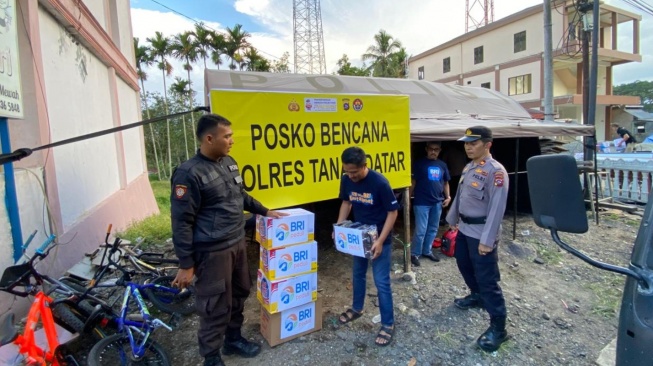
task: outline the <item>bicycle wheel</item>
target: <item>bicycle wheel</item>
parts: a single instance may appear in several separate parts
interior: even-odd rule
[[[161,287],[153,287],[145,288],[143,291],[147,297],[155,307],[162,311],[170,313],[178,313],[184,315],[189,315],[195,313],[195,296],[193,292],[188,289],[180,291],[172,287],[174,276],[161,276],[154,279],[151,283]]]
[[[161,345],[150,339],[146,343],[146,351],[143,357],[137,360],[133,360],[129,339],[126,334],[115,334],[101,340],[93,346],[88,356],[87,362],[89,366],[101,366],[105,365],[109,366],[124,365],[151,365],[168,366],[170,363],[168,356]]]
[[[52,308],[53,315],[58,324],[70,331],[82,334],[85,333],[85,322],[88,316],[84,316],[78,309],[67,303],[59,303]],[[89,332],[95,339],[102,339],[106,337],[106,333],[98,326],[94,326]]]

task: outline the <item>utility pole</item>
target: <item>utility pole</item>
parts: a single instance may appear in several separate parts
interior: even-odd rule
[[[544,0],[544,61],[544,113],[545,121],[554,121],[553,104],[553,70],[552,47],[552,25],[551,0]]]

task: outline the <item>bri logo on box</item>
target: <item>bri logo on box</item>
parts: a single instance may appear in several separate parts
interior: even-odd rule
[[[295,291],[292,286],[287,286],[282,290],[280,298],[282,303],[287,304],[288,304],[294,299],[295,295]]]
[[[280,257],[279,268],[280,271],[285,272],[292,268],[293,261],[293,257],[290,254],[286,253]]]
[[[298,323],[298,316],[295,314],[290,314],[286,319],[284,323],[284,327],[286,331],[290,332],[297,327]]]
[[[347,238],[345,234],[343,233],[339,233],[338,236],[337,242],[340,248],[343,249],[346,247],[347,242]]]
[[[282,223],[278,225],[275,231],[275,236],[277,240],[282,241],[286,239],[299,236],[304,235],[305,225],[305,221],[295,221],[288,223]]]

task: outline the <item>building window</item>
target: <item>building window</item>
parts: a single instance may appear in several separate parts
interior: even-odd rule
[[[514,34],[514,53],[516,53],[527,50],[526,49],[526,31],[524,31]]]
[[[531,93],[531,74],[526,74],[528,75],[523,75],[515,77],[509,78],[509,95],[518,95]]]
[[[443,59],[443,73],[447,73],[451,71],[451,62],[450,57],[448,57]]]
[[[491,83],[489,82],[485,83],[482,83],[481,86],[482,88],[491,89]]]
[[[483,46],[479,46],[474,49],[474,64],[478,64],[483,62],[484,61]]]
[[[422,66],[418,68],[418,80],[423,80],[425,75],[424,74],[424,66]]]

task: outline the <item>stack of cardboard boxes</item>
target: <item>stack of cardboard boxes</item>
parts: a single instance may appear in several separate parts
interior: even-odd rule
[[[314,213],[301,209],[281,210],[290,215],[277,219],[261,216],[257,217],[256,237],[260,245],[260,263],[257,279],[257,298],[262,303],[260,324],[262,334],[271,346],[277,345],[317,330],[321,330],[322,324],[321,300],[317,296],[317,243],[314,239]]]

